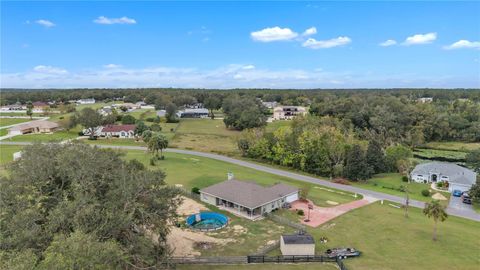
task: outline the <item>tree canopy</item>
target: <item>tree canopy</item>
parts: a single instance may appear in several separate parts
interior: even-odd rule
[[[11,269],[7,265],[29,258],[25,263],[40,269],[112,269],[136,267],[158,267],[168,259],[169,249],[166,243],[166,236],[169,231],[167,221],[176,219],[176,208],[179,203],[178,190],[165,185],[163,172],[146,170],[142,163],[124,160],[121,153],[110,150],[100,149],[78,143],[68,144],[36,144],[24,147],[21,158],[10,165],[8,175],[0,179],[0,193],[1,211],[0,228],[2,269]]]

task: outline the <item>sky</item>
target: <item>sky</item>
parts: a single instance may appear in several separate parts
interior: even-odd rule
[[[91,1],[87,2],[57,1],[1,1],[0,84],[1,88],[158,87],[208,88],[417,88],[480,88],[480,2],[274,2],[199,2],[135,2]]]

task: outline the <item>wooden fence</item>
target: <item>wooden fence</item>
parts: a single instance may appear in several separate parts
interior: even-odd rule
[[[247,260],[247,256],[224,256],[222,257],[174,257],[172,258],[172,262],[176,264],[244,264],[248,263]]]

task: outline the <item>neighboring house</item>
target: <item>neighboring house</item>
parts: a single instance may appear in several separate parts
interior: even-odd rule
[[[107,125],[102,128],[100,132],[100,136],[104,137],[108,137],[129,138],[134,138],[135,125]]]
[[[193,109],[200,109],[204,108],[203,103],[197,103],[193,104],[186,104],[183,106],[184,108]]]
[[[98,110],[99,113],[103,116],[107,116],[113,113],[113,111],[111,107],[109,106],[105,106],[107,107],[104,107]]]
[[[45,109],[50,107],[49,103],[38,101],[32,103],[33,107],[32,112],[39,113],[44,112]]]
[[[75,102],[78,104],[95,104],[95,102],[96,102],[94,98],[90,98],[86,99],[80,99]]]
[[[470,189],[472,185],[476,182],[476,173],[471,170],[452,163],[442,162],[430,162],[417,165],[411,173],[411,179],[416,182],[424,183],[437,182],[447,182],[449,191],[457,190],[466,191]]]
[[[211,204],[228,211],[253,220],[262,217],[263,214],[269,213],[284,206],[286,204],[298,200],[299,188],[279,183],[268,187],[261,186],[253,182],[239,181],[230,176],[228,180],[208,187],[200,190],[200,197],[202,201]]]
[[[315,243],[314,239],[311,235],[304,233],[297,233],[299,234],[287,235],[282,235],[280,238],[280,248],[282,255],[286,256],[301,255],[308,255],[312,256],[315,255]]]
[[[23,111],[27,109],[25,105],[17,104],[14,104],[10,105],[2,106],[0,109],[1,112],[6,112],[19,111]]]
[[[59,129],[59,125],[57,123],[44,120],[36,120],[38,121],[33,121],[15,126],[9,129],[9,134],[12,135],[18,135],[32,133],[50,133],[55,131]]]
[[[185,109],[177,112],[177,116],[180,118],[208,118],[209,114],[209,113],[208,109],[202,108],[199,108],[195,109]]]
[[[262,101],[263,106],[264,106],[269,109],[273,109],[273,108],[277,107],[277,102],[275,101],[270,102],[266,102]]]
[[[166,115],[166,110],[158,110],[157,112],[157,116],[160,117],[165,117]]]
[[[306,108],[301,106],[278,106],[274,108],[273,113],[273,119],[276,120],[290,120],[297,116],[302,115],[302,116],[307,114]]]
[[[433,98],[431,97],[421,97],[423,98],[419,98],[418,97],[417,102],[422,103],[429,103],[433,102]]]
[[[126,108],[128,112],[138,109],[140,109],[141,106],[133,103],[118,103],[120,104],[116,104],[112,105],[112,107],[117,108],[121,110],[122,108]]]

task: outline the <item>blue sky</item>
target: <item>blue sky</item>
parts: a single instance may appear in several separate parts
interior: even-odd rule
[[[197,2],[9,2],[1,1],[1,87],[195,87],[212,88],[259,87],[285,88],[430,87],[480,87],[480,2]]]

